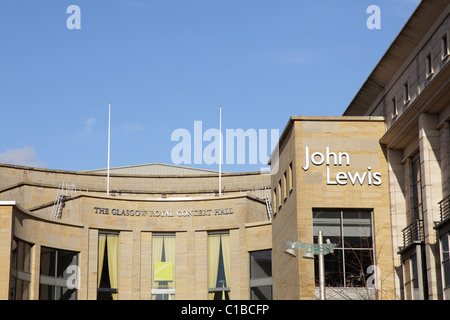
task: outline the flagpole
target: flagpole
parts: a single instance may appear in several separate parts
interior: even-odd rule
[[[108,128],[108,155],[107,174],[107,195],[109,195],[110,179],[110,130],[111,112],[111,102],[109,102],[109,109]]]
[[[223,195],[222,194],[221,181],[221,173],[222,155],[222,108],[220,104],[219,111],[219,196]]]

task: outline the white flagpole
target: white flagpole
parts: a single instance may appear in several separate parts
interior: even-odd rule
[[[220,104],[219,113],[219,196],[223,195],[222,194],[221,187],[221,173],[222,155],[222,108]]]
[[[108,155],[107,174],[107,195],[109,195],[110,177],[110,130],[111,112],[111,102],[109,102],[109,110],[108,129]]]

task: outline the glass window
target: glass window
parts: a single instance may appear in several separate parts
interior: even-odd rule
[[[250,300],[272,300],[272,250],[262,250],[260,251],[256,251],[250,252]]]
[[[153,234],[152,239],[152,263],[153,267],[152,298],[154,300],[171,300],[175,299],[175,249],[176,251],[175,242],[175,234]]]
[[[266,286],[260,286],[250,287],[250,299],[253,300],[271,300],[273,299],[272,292],[272,285],[268,285]]]
[[[450,234],[449,233],[445,233],[440,239],[441,249],[441,270],[442,274],[444,293],[444,299],[446,300],[450,300],[450,270],[449,247],[449,238]]]
[[[407,82],[405,82],[403,86],[403,94],[404,104],[406,104],[410,101],[409,88],[409,83]]]
[[[29,290],[31,279],[31,256],[32,244],[18,239],[14,237],[12,241],[11,260],[11,273],[10,290],[9,299],[14,300],[29,300]]]
[[[42,284],[40,284],[39,291],[39,299],[42,300],[76,300],[76,290],[61,286]]]
[[[419,288],[419,283],[417,263],[417,255],[413,253],[410,257],[403,262],[404,280],[404,292],[406,300],[415,300],[420,299]]]
[[[448,39],[447,34],[443,34],[445,35],[441,38],[441,56],[442,60],[446,59],[449,54],[449,52]]]
[[[272,277],[272,263],[271,250],[264,250],[258,251],[250,252],[250,278]]]
[[[277,203],[278,199],[277,201],[277,188],[275,187],[273,191],[272,202],[274,204],[273,211],[274,209],[274,214],[278,213],[277,212],[277,207],[278,209]]]
[[[78,253],[76,252],[52,248],[46,247],[41,247],[40,274],[39,299],[42,300],[77,300],[78,274]]]
[[[282,203],[282,199],[283,195],[282,197],[283,192],[281,182],[281,180],[279,180],[278,183],[278,191],[279,193],[278,198],[278,202],[277,204],[279,208],[281,207]]]
[[[97,299],[102,300],[117,300],[118,296],[118,259],[119,239],[119,235],[114,233],[99,233],[98,246],[98,269],[97,278]]]
[[[426,77],[428,77],[433,74],[433,70],[432,57],[431,53],[426,56]]]
[[[30,271],[31,251],[32,245],[24,241],[14,238],[12,243],[11,262],[11,267],[16,270],[27,272],[31,272]]]
[[[398,114],[397,105],[396,98],[394,97],[391,101],[392,108],[392,112],[393,116],[396,116]]]
[[[327,286],[336,287],[365,287],[370,276],[369,271],[369,266],[374,265],[372,229],[372,211],[365,209],[313,209],[313,225],[314,243],[318,243],[318,232],[320,229],[323,233],[324,242],[329,239],[331,243],[337,244],[333,254],[328,254],[324,256],[325,270],[325,282]],[[315,260],[315,271],[316,287],[319,283],[319,273],[318,258],[316,255]]]
[[[422,219],[422,191],[421,178],[420,161],[420,157],[418,152],[411,159],[411,177],[412,199],[413,220],[419,219]]]
[[[208,234],[208,276],[209,296],[209,300],[229,300],[229,294],[230,290],[229,286],[230,276],[230,255],[229,232],[224,233],[212,233]]]
[[[324,239],[329,239],[333,243],[337,243],[339,248],[342,246],[341,219],[341,209],[314,209],[313,218],[313,232],[315,236],[314,241],[317,242],[318,231],[322,229]]]
[[[293,177],[292,162],[289,165],[289,191],[293,190]]]
[[[10,288],[10,300],[29,300],[29,295],[30,281],[26,281],[21,279],[17,277],[11,277]]]
[[[343,212],[343,226],[344,246],[347,248],[372,248],[372,237],[371,216],[371,212],[362,210],[351,210],[347,209],[347,210]]]
[[[56,262],[56,249],[43,247],[41,249],[40,274],[42,275],[54,277],[55,276]]]

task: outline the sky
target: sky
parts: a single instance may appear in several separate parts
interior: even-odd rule
[[[337,116],[342,114],[418,5],[417,0],[107,0],[1,0],[0,5],[0,162],[53,169],[79,171],[108,167],[108,105],[111,101],[110,167],[159,162],[214,170],[218,170],[218,161],[211,162],[207,155],[216,155],[218,141],[207,135],[219,129],[219,106],[222,106],[223,159],[222,172],[259,171],[273,144],[270,133],[281,134],[291,115],[320,115]],[[242,163],[238,163],[237,141],[233,158],[231,139],[226,139],[225,130],[236,131],[257,133],[258,145],[248,143]],[[368,28],[367,20],[379,22],[379,29]],[[372,5],[378,6],[380,14],[366,10]],[[252,147],[256,147],[259,156],[251,160]]]

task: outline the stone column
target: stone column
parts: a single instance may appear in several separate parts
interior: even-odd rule
[[[422,196],[423,214],[425,245],[426,268],[428,284],[428,298],[435,300],[440,298],[442,292],[441,287],[441,282],[439,258],[439,245],[437,239],[435,230],[433,228],[435,222],[440,220],[440,209],[438,204],[442,197],[442,185],[440,165],[440,143],[439,130],[437,129],[438,121],[438,115],[423,113],[419,117],[419,141],[421,168]]]
[[[387,152],[389,183],[390,208],[391,216],[391,227],[392,233],[391,237],[392,241],[392,251],[394,266],[397,269],[401,271],[402,263],[400,255],[397,254],[399,247],[403,246],[403,241],[402,230],[407,224],[407,216],[406,200],[405,196],[406,192],[406,185],[404,171],[404,166],[402,163],[403,154],[402,150],[392,149],[388,149]],[[402,279],[400,278],[402,274],[400,271],[395,273],[394,281],[396,296],[401,297],[401,287]]]

